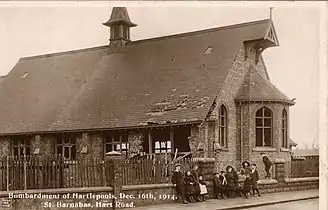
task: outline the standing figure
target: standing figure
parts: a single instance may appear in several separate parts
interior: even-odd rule
[[[238,177],[239,177],[238,181],[237,192],[238,196],[243,196],[243,190],[244,182],[246,179],[245,170],[243,169],[241,169],[240,173]]]
[[[202,176],[200,174],[199,179],[200,194],[202,201],[206,201],[205,195],[208,193],[206,185],[206,182],[204,181]]]
[[[250,173],[249,173],[245,175],[245,178],[243,188],[243,194],[245,198],[248,198],[249,193],[250,194],[252,186],[252,181]]]
[[[175,171],[173,173],[172,178],[172,182],[174,185],[176,189],[177,195],[182,198],[181,199],[184,204],[186,204],[188,203],[186,199],[185,192],[185,183],[182,172],[180,171],[181,169],[181,164],[176,164],[175,167]]]
[[[222,174],[217,172],[215,173],[214,174],[213,182],[214,184],[214,191],[217,198],[218,199],[224,198],[223,194],[224,192],[224,190],[222,184],[222,180],[220,179],[221,175]]]
[[[200,202],[204,200],[201,199],[200,193],[201,191],[199,183],[198,170],[198,165],[194,165],[191,172],[193,177],[194,177],[195,181],[195,193],[194,197],[196,201]]]
[[[258,184],[259,176],[257,169],[256,164],[252,164],[251,167],[252,168],[251,171],[251,176],[252,186],[253,196],[255,196],[255,190],[260,198],[261,196],[258,188]]]
[[[231,198],[235,197],[236,185],[236,178],[234,172],[234,170],[232,166],[228,166],[226,169],[227,173],[226,171],[227,188],[227,194],[228,198],[233,197]],[[237,179],[238,181],[238,178]]]
[[[265,178],[271,179],[269,178],[271,178],[270,169],[273,164],[270,160],[266,155],[265,153],[261,153],[263,162],[265,166],[265,170],[266,174]]]
[[[242,164],[242,166],[245,171],[245,175],[248,174],[250,174],[251,170],[250,166],[251,166],[249,162],[248,161],[244,161]]]
[[[187,171],[185,177],[186,189],[186,193],[190,202],[196,202],[195,198],[194,198],[196,194],[196,190],[195,185],[196,185],[196,181],[193,176],[192,177],[191,171]]]

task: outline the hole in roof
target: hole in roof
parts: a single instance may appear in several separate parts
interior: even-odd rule
[[[211,46],[207,46],[209,47],[205,50],[204,54],[208,54],[213,53],[213,47]]]
[[[28,72],[25,72],[23,76],[20,78],[26,78],[28,74]]]

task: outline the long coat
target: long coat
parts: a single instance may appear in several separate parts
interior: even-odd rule
[[[171,180],[173,184],[176,184],[176,190],[178,195],[182,196],[183,200],[184,199],[185,193],[185,183],[182,172],[178,171],[174,171],[172,177],[172,179]]]
[[[257,170],[256,170],[253,172],[252,170],[251,174],[252,188],[257,189],[258,189],[258,185],[257,181],[259,180],[259,175]]]
[[[235,191],[236,189],[236,180],[237,182],[238,180],[237,178],[237,181],[234,175],[233,172],[228,172],[226,173],[227,185],[227,189],[231,191]]]
[[[196,184],[196,181],[192,175],[188,176],[187,174],[184,179],[186,184],[186,194],[189,195],[195,194],[197,191],[195,186],[198,185],[199,187],[199,184]]]
[[[200,193],[201,189],[200,191],[199,180],[197,171],[193,170],[192,170],[191,174],[194,178],[195,182],[196,182],[195,189],[197,193]]]
[[[251,191],[252,183],[252,181],[250,177],[246,177],[246,178],[243,185],[243,191],[246,193]]]

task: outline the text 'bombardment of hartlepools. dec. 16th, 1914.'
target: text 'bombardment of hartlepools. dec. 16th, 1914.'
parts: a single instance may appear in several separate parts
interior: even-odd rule
[[[51,194],[34,193],[19,193],[21,194],[10,193],[9,196],[10,199],[39,199],[44,200],[43,204],[43,208],[108,208],[112,208],[115,204],[115,208],[132,208],[136,207],[134,201],[136,199],[150,199],[175,200],[177,196],[171,195],[159,195],[155,196],[151,193],[136,194],[138,195],[120,193],[118,197],[110,193],[105,194],[85,193],[82,194],[78,193]]]

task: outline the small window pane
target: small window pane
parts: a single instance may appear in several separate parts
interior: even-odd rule
[[[272,137],[271,133],[271,129],[269,128],[265,129],[264,130],[265,144],[264,146],[271,146],[271,135]]]
[[[263,146],[263,138],[262,129],[261,128],[257,128],[256,131],[256,146]]]
[[[25,150],[26,154],[25,152],[26,155],[30,155],[30,147],[26,147]]]
[[[118,145],[117,143],[116,147],[116,151],[120,151],[120,147],[121,148],[119,143]]]
[[[155,142],[155,146],[156,150],[158,148],[160,148],[160,144],[157,140],[157,142]]]
[[[264,118],[264,126],[267,127],[271,127],[271,118]]]
[[[160,153],[160,150],[156,149],[155,152],[156,153]]]
[[[269,109],[265,108],[264,111],[264,116],[267,117],[271,117],[271,113]]]
[[[167,148],[171,148],[171,142],[169,140],[167,143]]]
[[[57,154],[62,154],[63,152],[62,146],[57,146]]]
[[[256,117],[263,117],[263,108],[259,110],[256,112]]]
[[[112,150],[112,144],[106,144],[106,153],[113,151]]]
[[[76,146],[74,144],[71,148],[71,157],[73,160],[76,159],[76,152],[77,154],[76,150]]]
[[[70,158],[69,153],[69,147],[64,147],[64,158],[69,159]]]
[[[165,148],[166,147],[165,143],[167,142],[161,142],[161,148]]]
[[[262,127],[263,126],[263,122],[262,118],[256,118],[256,126],[258,127]]]

